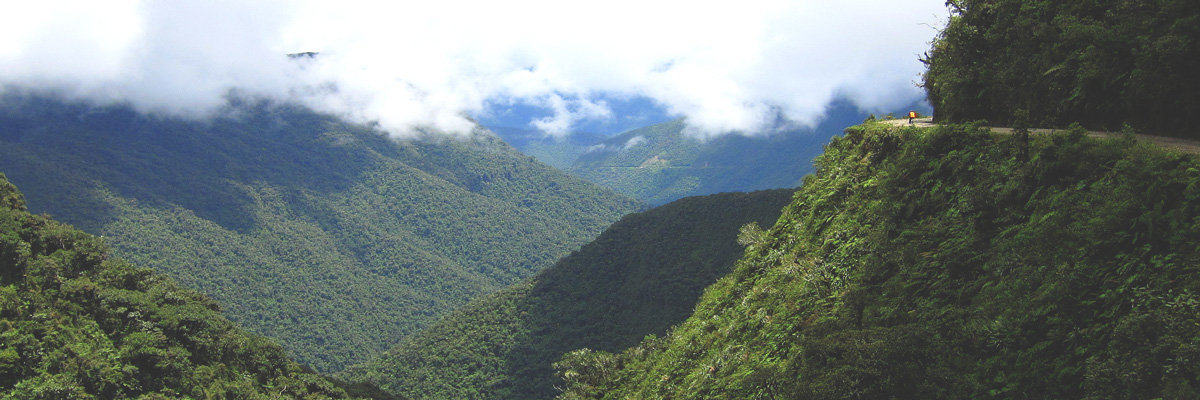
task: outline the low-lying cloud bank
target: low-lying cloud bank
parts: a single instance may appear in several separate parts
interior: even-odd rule
[[[28,2],[7,7],[8,21],[0,28],[0,86],[51,91],[73,98],[101,102],[127,102],[143,111],[201,117],[220,109],[229,90],[307,105],[363,121],[376,121],[398,136],[418,126],[459,133],[471,129],[467,115],[486,113],[491,105],[514,101],[552,109],[554,115],[528,122],[551,135],[565,133],[578,121],[613,117],[604,97],[648,97],[672,114],[686,117],[695,133],[755,132],[776,124],[778,117],[795,124],[815,124],[831,99],[844,96],[866,111],[890,110],[919,100],[923,94],[915,84],[924,66],[917,60],[948,14],[942,0],[888,1],[753,0],[712,4],[689,1],[611,1],[586,3],[555,1],[324,2],[203,0],[166,1]],[[320,51],[317,57],[288,58],[286,53]]]

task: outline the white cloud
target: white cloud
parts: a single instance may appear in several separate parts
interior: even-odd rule
[[[603,144],[596,144],[587,147],[584,151],[585,154],[590,153],[597,152],[612,151],[607,145]]]
[[[114,2],[4,2],[12,23],[0,24],[0,83],[53,89],[83,98],[127,101],[144,110],[199,116],[218,107],[226,90],[235,87],[250,93],[304,102],[320,109],[375,122],[399,134],[419,125],[464,132],[470,125],[463,115],[482,113],[489,102],[517,100],[550,108],[555,115],[529,123],[551,133],[567,132],[576,121],[613,117],[599,96],[648,96],[675,114],[686,116],[696,133],[761,130],[779,114],[796,123],[814,124],[829,101],[842,94],[865,109],[882,110],[903,106],[923,96],[913,84],[923,67],[917,59],[946,17],[943,0],[887,1],[750,0],[734,3],[614,0],[588,3],[540,0],[401,2],[335,1],[124,1]],[[302,51],[322,52],[303,69],[282,54]]]
[[[647,139],[643,135],[639,135],[629,139],[622,147],[622,151],[627,150],[635,146],[645,143]]]
[[[534,104],[553,110],[553,116],[541,118],[531,121],[531,125],[550,135],[560,136],[570,133],[570,129],[574,123],[582,119],[601,118],[608,118],[612,117],[612,112],[603,101],[594,101],[584,98],[566,99],[555,93],[547,96],[536,98]]]
[[[22,83],[32,86],[55,86],[59,89],[71,91],[78,84],[113,79],[126,71],[128,60],[128,48],[144,33],[137,15],[137,4],[133,1],[95,2],[84,1],[64,2],[32,2],[4,1],[0,6],[5,15],[0,26],[0,76],[0,84]]]

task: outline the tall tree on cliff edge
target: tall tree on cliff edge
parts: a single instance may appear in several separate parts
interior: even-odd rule
[[[939,121],[960,122],[983,119],[997,125],[1028,124],[1032,126],[1063,127],[1077,121],[1091,129],[1120,130],[1127,125],[1139,131],[1195,137],[1200,125],[1200,14],[1200,3],[1192,0],[1165,0],[1152,2],[1129,0],[1063,1],[1033,0],[955,0],[947,2],[953,12],[948,25],[935,40],[924,61],[929,65],[923,84]]]

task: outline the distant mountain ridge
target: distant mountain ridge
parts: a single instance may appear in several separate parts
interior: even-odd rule
[[[726,192],[741,192],[780,188],[793,188],[799,185],[803,176],[812,171],[812,159],[818,155],[829,138],[841,132],[844,127],[862,122],[866,114],[845,100],[831,103],[821,121],[813,128],[782,128],[777,132],[742,132],[704,138],[687,133],[687,122],[680,119],[642,127],[609,137],[591,134],[568,135],[564,138],[549,138],[529,129],[500,130],[500,136],[524,153],[590,181],[651,204],[663,204],[683,197]]]
[[[122,106],[98,107],[37,96],[8,96],[0,107],[0,169],[23,188],[31,207],[106,237],[118,255],[162,272],[217,299],[234,321],[280,342],[301,361],[325,372],[363,361],[469,299],[521,280],[586,242],[617,218],[640,207],[637,202],[560,172],[519,153],[485,130],[457,140],[432,134],[408,140],[393,140],[379,131],[295,106],[234,99],[228,114],[204,121],[190,121],[140,114]]]
[[[603,134],[582,132],[568,134],[564,137],[550,136],[536,129],[495,126],[489,126],[488,129],[494,132],[510,145],[519,150],[524,154],[532,156],[542,162],[564,171],[569,169],[574,162],[591,147],[606,140],[609,136]]]

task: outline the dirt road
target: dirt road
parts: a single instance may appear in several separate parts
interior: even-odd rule
[[[1175,150],[1184,153],[1200,155],[1200,141],[1187,139],[1139,134],[1135,134],[1137,140],[1153,143],[1168,149]],[[1121,137],[1121,133],[1098,131],[1088,131],[1087,136],[1098,138],[1110,138]],[[911,126],[926,128],[936,126],[930,117],[916,119]],[[906,117],[892,120],[883,120],[882,123],[897,126],[910,126]],[[1030,133],[1039,134],[1051,133],[1062,130],[1038,128],[1030,129]],[[989,127],[993,132],[1011,134],[1013,129],[1008,127]]]

